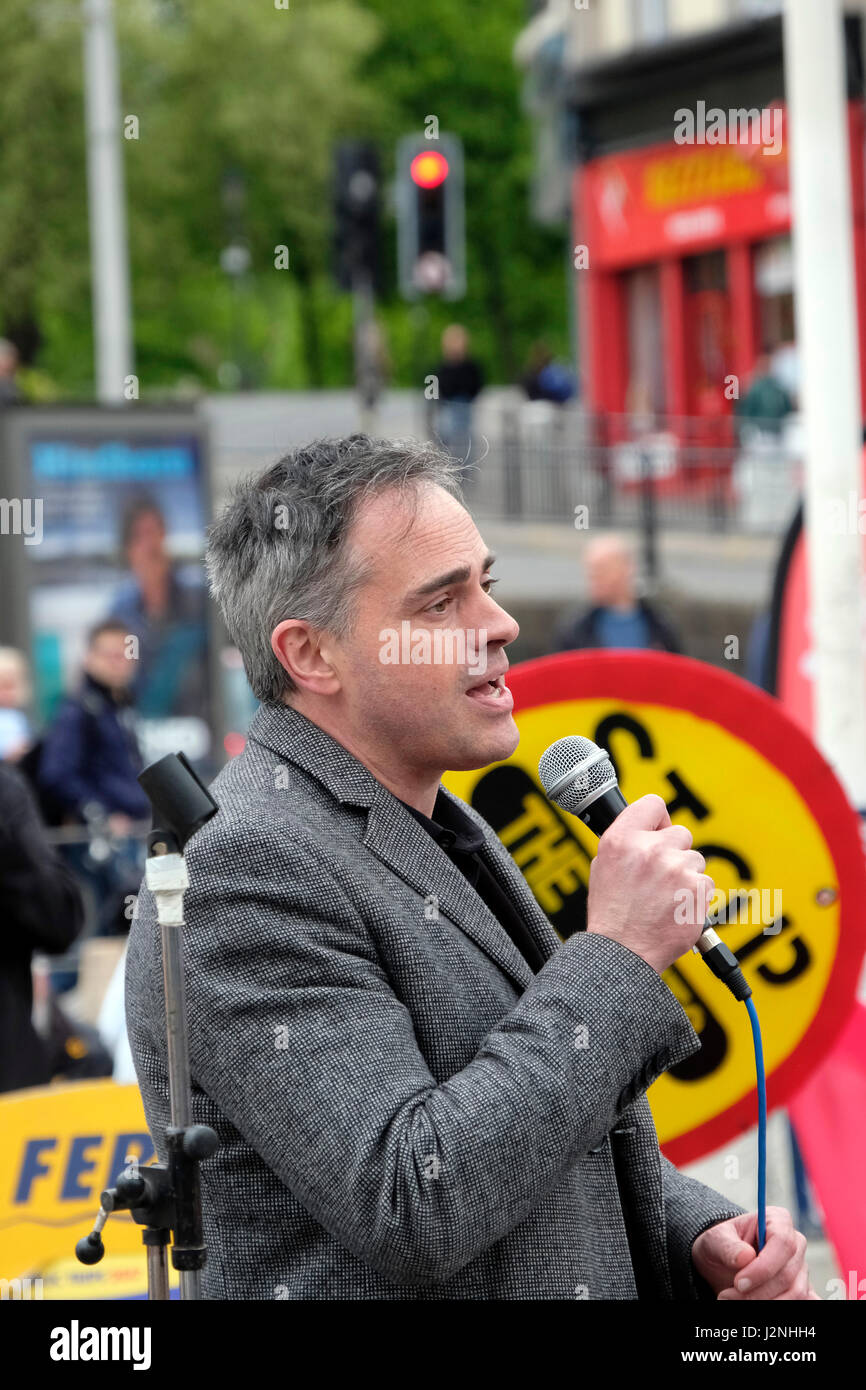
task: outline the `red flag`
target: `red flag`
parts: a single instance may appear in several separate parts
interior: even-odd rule
[[[788,1112],[793,1123],[810,1180],[823,1208],[826,1233],[836,1252],[848,1299],[866,1299],[866,1203],[861,1182],[866,1141],[866,1007],[858,1002],[832,1051],[788,1104]]]

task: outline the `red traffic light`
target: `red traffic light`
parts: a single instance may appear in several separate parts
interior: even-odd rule
[[[422,188],[431,189],[438,187],[445,181],[449,171],[448,160],[441,154],[432,150],[422,152],[415,156],[410,165],[410,174],[415,184]]]

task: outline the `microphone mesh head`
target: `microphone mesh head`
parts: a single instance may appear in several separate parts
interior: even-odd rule
[[[546,750],[539,761],[539,777],[549,799],[573,815],[579,814],[583,807],[599,793],[617,785],[616,773],[608,754],[590,740],[580,736],[568,736],[557,741]]]

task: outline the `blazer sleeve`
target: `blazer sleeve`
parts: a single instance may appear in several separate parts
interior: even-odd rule
[[[185,930],[192,1076],[313,1217],[350,1251],[396,1283],[429,1285],[447,1279],[526,1218],[576,1158],[601,1142],[620,1114],[664,1070],[697,1050],[700,1043],[683,1010],[654,970],[630,949],[598,934],[578,933],[555,951],[511,1011],[485,1037],[476,1055],[463,1070],[437,1085],[415,1038],[411,1015],[392,987],[350,880],[319,845],[259,827],[238,826],[218,840],[204,832],[191,844]]]
[[[710,1285],[697,1273],[691,1259],[691,1248],[698,1235],[711,1226],[746,1212],[744,1208],[724,1198],[721,1194],[695,1179],[682,1174],[664,1155],[661,1155],[669,1261],[674,1299],[684,1300],[716,1301],[717,1295]]]
[[[83,807],[95,797],[88,776],[86,746],[86,713],[75,701],[69,700],[61,705],[53,723],[45,733],[37,774],[40,785],[67,811],[83,818]]]

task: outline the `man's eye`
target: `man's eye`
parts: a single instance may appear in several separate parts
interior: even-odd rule
[[[447,610],[442,605],[447,605],[453,602],[453,595],[448,595],[428,607],[426,611],[440,616]],[[482,582],[482,588],[488,593],[493,586],[499,582],[499,578],[490,578]]]

